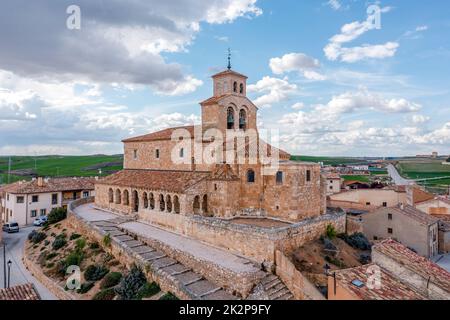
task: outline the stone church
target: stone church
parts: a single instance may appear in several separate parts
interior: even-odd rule
[[[139,218],[153,222],[156,218],[158,223],[173,230],[181,220],[173,217],[177,215],[188,217],[198,216],[231,219],[235,217],[263,217],[294,224],[307,218],[316,218],[326,213],[326,186],[321,177],[319,164],[291,161],[288,153],[272,146],[261,139],[257,126],[257,115],[258,109],[246,95],[247,77],[229,68],[212,76],[213,82],[213,96],[200,103],[202,120],[200,125],[172,128],[124,140],[124,169],[99,181],[96,185],[95,206],[122,214],[137,214]]]

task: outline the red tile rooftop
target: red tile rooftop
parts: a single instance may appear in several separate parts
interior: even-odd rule
[[[402,214],[411,218],[421,223],[426,225],[430,225],[438,222],[438,219],[415,208],[411,206],[407,205],[406,205],[402,207],[404,208],[398,207],[394,207],[386,209],[384,210],[390,211],[394,211],[397,213]]]
[[[0,289],[0,300],[40,300],[40,296],[39,295],[32,284],[28,283],[29,284],[20,285],[9,288]]]
[[[89,177],[75,177],[71,178],[53,178],[43,179],[43,185],[41,186],[38,185],[38,178],[31,181],[20,181],[7,185],[3,186],[1,190],[4,192],[15,194],[28,194],[35,193],[58,192],[65,191],[88,190],[93,190],[96,179]]]
[[[435,285],[444,289],[445,291],[450,293],[450,273],[431,261],[415,253],[403,245],[396,241],[391,239],[387,239],[373,246],[372,250],[380,253],[394,260],[401,265],[426,279],[430,279]]]
[[[343,287],[353,295],[362,300],[425,300],[426,298],[418,291],[402,283],[387,271],[373,264],[369,264],[353,268],[336,271],[336,279],[339,285]],[[368,268],[379,268],[381,275],[380,287],[369,288],[369,276],[375,273]],[[354,282],[360,281],[361,285],[357,286]],[[329,290],[333,290],[331,287]]]
[[[147,134],[122,140],[122,142],[126,143],[129,142],[137,142],[154,141],[167,140],[171,140],[173,132],[178,129],[184,129],[188,131],[192,139],[194,136],[194,125],[190,125],[192,126],[183,126],[170,128],[151,133]]]

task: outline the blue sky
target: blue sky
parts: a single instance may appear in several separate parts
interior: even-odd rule
[[[81,30],[68,30],[65,25],[66,7],[74,2],[38,0],[34,6],[35,16],[31,17],[19,6],[31,5],[25,1],[8,1],[0,15],[0,42],[4,45],[0,57],[0,154],[72,154],[117,153],[122,151],[121,139],[171,126],[200,122],[199,102],[212,95],[211,74],[225,68],[227,48],[231,46],[233,69],[248,75],[249,97],[259,106],[259,127],[279,131],[280,146],[293,154],[369,156],[413,155],[435,151],[450,154],[450,18],[448,1],[418,1],[308,0],[296,1],[216,0],[208,2],[191,0],[167,2],[155,1],[137,1],[133,4],[103,3],[99,1],[77,1],[81,11]],[[379,12],[366,12],[374,4]],[[374,24],[379,18],[379,28]]]

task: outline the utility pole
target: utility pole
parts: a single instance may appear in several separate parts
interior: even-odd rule
[[[4,264],[3,262],[4,283],[4,287],[5,289],[7,285],[6,280],[6,244],[7,243],[3,242],[3,260]]]
[[[9,157],[8,166],[8,184],[10,183],[10,179],[11,165],[11,156]]]

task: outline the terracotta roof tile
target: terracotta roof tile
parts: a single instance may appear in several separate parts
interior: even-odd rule
[[[232,181],[239,181],[239,177],[234,173],[230,165],[228,164],[217,164],[209,179],[211,180]]]
[[[397,213],[405,215],[423,224],[430,225],[438,222],[438,219],[415,208],[411,206],[407,205],[406,205],[402,207],[404,208],[398,207],[386,208],[385,211],[393,211]]]
[[[38,185],[38,179],[30,181],[20,181],[7,185],[2,188],[2,191],[15,194],[27,194],[36,193],[57,192],[64,191],[87,190],[93,190],[96,179],[89,177],[75,177],[71,178],[52,178],[44,179],[43,187]]]
[[[126,143],[127,142],[139,142],[152,141],[167,140],[171,140],[172,134],[175,130],[180,129],[184,129],[188,130],[192,138],[194,137],[194,127],[196,127],[192,125],[190,126],[183,126],[170,128],[162,130],[148,134],[130,138],[122,140],[122,142]]]
[[[328,173],[324,173],[325,178],[330,180],[334,180],[341,179],[341,177],[339,173],[331,172],[326,172]]]
[[[6,288],[0,289],[0,300],[40,300],[40,296],[39,295],[32,284],[31,283],[27,283],[27,284],[20,285],[8,288]]]
[[[214,96],[207,99],[199,103],[202,105],[209,105],[218,103],[221,99],[227,97],[227,96],[231,96],[234,94],[228,93],[230,94],[225,94],[218,96]]]
[[[97,184],[125,187],[141,188],[151,190],[162,190],[171,192],[182,193],[189,187],[194,185],[210,176],[210,172],[188,171],[156,170],[137,170],[125,169],[109,176],[98,181]]]
[[[429,279],[437,286],[450,293],[450,273],[431,261],[415,253],[409,249],[407,247],[392,239],[387,239],[373,246],[372,249],[379,252],[388,257],[394,260],[408,269],[421,276],[425,279]]]
[[[380,287],[368,288],[368,278],[372,273],[367,270],[371,267],[377,267],[374,263],[353,268],[336,271],[336,278],[340,286],[345,288],[358,298],[364,300],[425,300],[426,298],[417,290],[406,285],[392,275],[386,270],[380,267],[381,275]],[[357,286],[352,282],[356,280],[361,282],[363,286]]]
[[[217,73],[213,75],[212,74],[212,78],[228,75],[236,75],[241,77],[248,78],[248,77],[242,74],[232,70],[224,70],[224,71]]]

